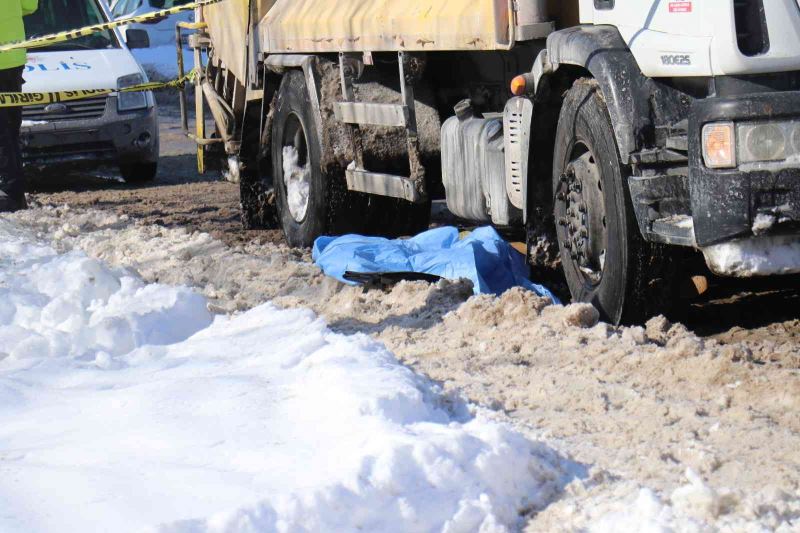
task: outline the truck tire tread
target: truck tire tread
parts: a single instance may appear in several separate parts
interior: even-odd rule
[[[676,263],[672,250],[663,245],[646,242],[639,231],[632,206],[626,179],[631,170],[619,158],[610,117],[597,82],[590,78],[577,79],[567,94],[562,107],[557,129],[553,163],[553,191],[557,194],[560,177],[566,170],[574,146],[578,141],[588,144],[597,159],[601,174],[605,214],[608,219],[605,256],[605,263],[598,284],[588,283],[580,273],[579,268],[560,238],[559,244],[565,277],[574,300],[590,302],[596,306],[604,319],[616,324],[625,323],[638,323],[654,315],[669,310],[673,302],[673,281],[676,277]]]

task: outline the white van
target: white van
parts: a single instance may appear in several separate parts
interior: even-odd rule
[[[194,14],[191,10],[143,23],[136,23],[124,26],[120,29],[124,33],[126,29],[140,29],[148,32],[150,47],[167,46],[175,47],[175,27],[177,22],[194,22]],[[112,16],[116,19],[141,15],[165,9],[169,9],[187,4],[194,0],[117,0],[110,3]]]
[[[151,92],[121,93],[75,101],[23,107],[23,123],[21,135],[25,168],[40,169],[67,166],[73,168],[99,167],[111,164],[118,166],[125,181],[146,181],[155,178],[159,153],[157,113],[154,97]],[[125,41],[117,29],[30,50],[24,74],[23,92],[49,92],[85,89],[122,88],[147,81],[146,75],[127,47],[149,47],[146,33],[139,30],[129,30]],[[26,32],[29,38],[105,22],[111,19],[103,0],[39,0],[39,7],[36,13],[25,18]]]

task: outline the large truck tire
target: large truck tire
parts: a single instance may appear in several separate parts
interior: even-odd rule
[[[276,216],[275,197],[274,191],[267,188],[259,176],[248,173],[241,176],[239,184],[240,190],[240,196],[241,218],[243,229],[248,230],[270,229],[276,227],[275,220]]]
[[[317,130],[303,72],[293,69],[285,74],[279,88],[272,127],[271,146],[272,171],[278,215],[285,236],[289,245],[296,247],[311,247],[318,236],[329,234],[339,234],[348,230],[361,220],[361,197],[347,191],[343,173],[324,169],[322,162],[322,147],[320,134]]]
[[[261,106],[260,103],[248,106],[244,121],[239,183],[240,193],[241,220],[244,229],[248,230],[267,229],[279,228],[276,203],[272,177],[272,168],[269,150],[262,150],[262,147],[269,147],[271,142],[270,138],[271,132],[271,116],[264,117],[266,125],[263,138],[260,134],[261,112]]]
[[[639,322],[657,313],[666,311],[670,306],[674,264],[666,246],[647,243],[640,234],[627,188],[628,167],[620,161],[610,117],[598,85],[593,79],[578,79],[567,94],[561,110],[556,133],[553,166],[554,215],[563,271],[573,300],[592,303],[606,320],[614,324]]]

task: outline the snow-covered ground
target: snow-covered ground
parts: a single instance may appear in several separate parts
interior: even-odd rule
[[[0,530],[5,532],[66,531],[125,531],[156,527],[168,531],[499,531],[516,528],[525,512],[548,505],[578,470],[551,449],[478,412],[403,366],[380,344],[363,335],[348,336],[332,333],[321,319],[308,310],[280,310],[268,303],[234,316],[212,316],[205,298],[187,288],[145,283],[133,272],[111,268],[79,252],[57,253],[5,219],[0,219],[0,502]]]
[[[525,291],[512,290],[501,297],[477,296],[457,283],[404,283],[387,292],[342,287],[325,278],[296,251],[275,245],[233,250],[205,234],[141,224],[104,211],[36,208],[0,218],[0,531],[356,531],[587,531],[800,531],[800,493],[797,485],[796,372],[765,366],[769,377],[730,362],[726,351],[660,319],[642,328],[609,329],[588,305],[555,306]],[[460,393],[515,416],[514,427],[505,416],[462,402]],[[361,332],[386,343],[412,367],[441,381],[444,388],[404,366],[381,344]],[[194,290],[155,283],[192,284]],[[306,307],[327,316],[328,325]]]

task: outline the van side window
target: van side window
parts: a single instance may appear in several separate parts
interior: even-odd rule
[[[112,13],[115,18],[130,14],[136,9],[137,0],[121,0],[116,3],[112,11]]]
[[[601,10],[610,10],[614,8],[615,0],[594,0],[594,4],[596,9]]]

